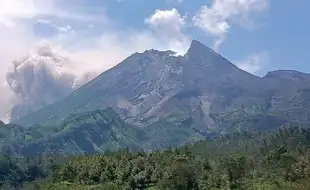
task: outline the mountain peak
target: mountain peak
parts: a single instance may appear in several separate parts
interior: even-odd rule
[[[151,56],[149,55],[154,56],[165,56],[163,57],[169,56],[177,54],[176,53],[170,50],[163,51],[152,49],[148,49],[150,50],[147,50],[140,54]]]
[[[196,40],[192,40],[191,44],[187,53],[188,54],[192,55],[203,54],[211,54],[209,53],[218,54],[215,51],[210,48],[199,41]]]
[[[208,46],[206,46],[202,43],[200,41],[193,39],[195,40],[192,40],[190,47],[191,48],[198,47],[202,47],[206,48]]]

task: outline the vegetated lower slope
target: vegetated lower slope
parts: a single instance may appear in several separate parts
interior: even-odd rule
[[[44,157],[19,159],[15,160],[7,156],[0,159],[1,179],[1,186],[9,189],[13,186],[28,189],[105,189],[113,190],[124,189],[175,190],[184,189],[193,190],[216,189],[258,189],[274,190],[278,189],[297,190],[309,189],[310,170],[309,166],[310,158],[309,150],[310,146],[310,130],[298,127],[290,127],[268,132],[243,132],[225,135],[191,144],[175,149],[170,149],[161,152],[157,151],[149,153],[143,151],[133,152],[126,150],[121,150],[100,155],[84,155],[73,157]]]
[[[2,149],[4,151],[9,151],[17,155],[58,154],[66,155],[67,154],[77,154],[101,152],[108,151],[114,151],[118,149],[127,147],[133,150],[144,148],[148,148],[147,140],[149,139],[146,133],[141,129],[123,122],[121,118],[111,109],[104,110],[99,110],[78,114],[72,115],[63,121],[59,125],[51,126],[42,126],[38,125],[27,128],[24,128],[16,125],[12,126],[6,126],[4,125],[0,127],[0,137]]]
[[[26,128],[16,125],[4,125],[0,126],[0,147],[2,152],[11,152],[12,155],[23,156],[29,156],[45,154],[51,155],[54,154],[68,155],[102,153],[108,151],[115,151],[119,149],[126,148],[133,151],[143,149],[147,151],[154,150],[161,150],[170,147],[178,147],[186,143],[204,139],[207,135],[193,129],[189,125],[192,120],[185,120],[177,121],[172,118],[160,120],[144,128],[138,127],[124,122],[116,112],[111,108],[103,110],[97,110],[74,114],[70,116],[57,125],[36,125]]]
[[[287,123],[301,122],[309,124],[308,93],[310,86],[310,75],[294,71],[277,71],[268,73],[265,77],[258,77],[241,70],[217,53],[194,39],[187,53],[183,56],[173,56],[171,51],[163,51],[149,50],[142,53],[135,53],[113,68],[105,72],[73,93],[62,101],[14,122],[24,126],[30,126],[37,123],[50,124],[59,123],[72,114],[110,107],[116,110],[125,121],[138,126],[147,127],[163,119],[174,120],[179,122],[193,119],[188,127],[196,131],[196,133],[192,133],[187,138],[195,138],[201,134],[229,132],[246,128],[275,128]]]

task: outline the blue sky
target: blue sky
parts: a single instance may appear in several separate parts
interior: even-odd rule
[[[220,44],[219,52],[233,62],[245,61],[256,55],[263,56],[259,68],[254,70],[253,74],[264,75],[268,70],[283,69],[294,69],[305,72],[310,72],[310,68],[309,64],[310,60],[308,53],[310,41],[308,36],[310,32],[310,24],[307,20],[310,16],[309,9],[310,5],[310,1],[302,0],[297,2],[286,0],[280,1],[257,0],[257,6],[263,2],[268,3],[267,7],[260,11],[249,11],[247,16],[253,26],[243,26],[233,21],[227,21],[231,25],[227,33],[224,42]],[[212,6],[213,1],[199,0],[192,1],[188,0],[181,2],[177,0],[158,0],[154,1],[140,0],[124,0],[120,1],[114,0],[91,0],[87,1],[80,0],[76,1],[60,1],[56,3],[62,10],[65,7],[70,6],[69,10],[85,15],[101,16],[109,20],[109,27],[101,22],[94,21],[94,28],[90,31],[85,32],[88,34],[99,35],[105,31],[126,30],[133,29],[138,31],[146,30],[150,27],[144,20],[151,16],[157,10],[171,10],[175,8],[182,17],[186,15],[187,27],[181,32],[191,39],[198,39],[209,46],[213,47],[213,43],[216,38],[197,27],[192,26],[192,19],[203,5]],[[36,31],[39,36],[43,36],[47,34],[51,35],[57,32],[53,33],[53,29],[48,29],[38,26]],[[66,22],[59,19],[54,21],[56,22],[71,25],[77,32],[81,21],[70,21]]]
[[[192,39],[196,39],[213,48],[239,67],[247,71],[260,76],[265,75],[267,71],[281,69],[292,69],[304,72],[310,73],[310,57],[307,53],[310,49],[310,41],[308,36],[310,32],[310,1],[306,0],[293,1],[289,0],[276,1],[266,0],[0,0],[0,59],[1,63],[0,76],[0,89],[2,93],[0,100],[0,119],[12,106],[36,101],[40,92],[35,89],[44,89],[44,84],[39,83],[32,78],[27,78],[29,69],[35,72],[43,68],[51,73],[47,76],[57,84],[68,84],[66,91],[74,90],[77,84],[85,83],[100,73],[114,66],[134,52],[142,52],[147,49],[155,49],[164,50],[171,49],[181,54],[185,53]],[[48,97],[55,93],[50,88]],[[51,57],[47,61],[45,57],[47,53]],[[58,81],[63,79],[67,81]]]
[[[221,46],[220,53],[232,61],[242,59],[248,55],[264,52],[268,53],[268,64],[256,74],[264,74],[267,70],[282,69],[294,69],[306,72],[310,72],[310,58],[309,54],[310,48],[310,23],[308,19],[310,18],[310,1],[304,0],[298,1],[284,0],[282,1],[268,1],[269,5],[267,9],[259,14],[255,14],[252,18],[253,22],[257,25],[255,29],[249,30],[243,28],[237,25],[233,25],[230,30],[227,38]],[[141,6],[147,1],[143,0],[129,1],[121,3],[111,3],[111,9],[108,9],[108,14],[117,19],[123,25],[141,28],[146,27],[142,19],[150,15],[156,8],[165,9],[177,8],[181,15],[188,13],[189,17],[194,15],[197,10],[203,5],[211,5],[212,1],[198,0],[193,1],[187,0],[180,4],[174,3],[167,4],[164,0],[153,3],[148,2],[147,6],[143,6],[143,11],[127,8],[132,6],[137,7]],[[206,36],[203,32],[196,28],[188,34],[193,38],[197,39],[212,47],[210,41],[214,40],[210,36]]]

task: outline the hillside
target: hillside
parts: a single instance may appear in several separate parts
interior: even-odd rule
[[[70,115],[70,116],[58,124],[50,125],[34,125],[27,128],[12,124],[0,126],[0,151],[5,152],[10,152],[10,154],[18,156],[51,155],[56,154],[69,155],[102,153],[108,151],[115,151],[124,148],[134,151],[143,149],[148,151],[155,150],[161,150],[170,147],[178,147],[186,143],[204,139],[207,135],[188,127],[189,121],[178,121],[166,119],[158,121],[145,128],[138,127],[124,122],[113,109],[109,108],[104,110],[97,110]]]
[[[148,148],[146,142],[148,135],[141,129],[123,122],[115,112],[111,109],[107,109],[105,110],[97,110],[80,114],[73,114],[58,125],[46,126],[36,125],[28,128],[24,128],[16,125],[4,125],[0,127],[0,144],[2,151],[9,151],[13,155],[23,155],[58,154],[65,155],[89,153],[98,153],[110,150],[110,151],[114,151],[118,149],[127,147],[131,150],[140,150],[142,147],[141,142],[145,142],[144,148]]]
[[[200,134],[229,132],[249,128],[276,128],[286,123],[293,123],[297,122],[308,123],[310,119],[308,105],[308,92],[310,88],[310,75],[294,71],[279,71],[269,72],[265,77],[258,77],[241,70],[217,53],[194,39],[187,53],[183,56],[174,56],[172,51],[165,51],[149,50],[142,53],[135,53],[113,68],[105,72],[73,93],[64,100],[21,119],[13,122],[25,126],[30,126],[39,123],[45,125],[53,125],[61,122],[70,115],[78,113],[111,107],[127,122],[133,125],[144,127],[152,126],[161,120],[187,121],[191,120],[191,123],[187,123],[189,128],[200,132],[189,134],[189,139]]]
[[[13,159],[5,155],[0,159],[1,179],[0,187],[7,189],[17,188],[30,189],[89,189],[118,190],[122,189],[171,190],[197,190],[212,189],[216,190],[227,189],[245,189],[258,190],[262,189],[271,190],[281,189],[286,190],[302,190],[310,188],[309,179],[309,164],[310,160],[309,149],[310,143],[309,139],[310,131],[299,127],[291,127],[283,129],[263,132],[245,132],[231,134],[205,140],[192,144],[188,144],[179,148],[149,153],[143,151],[131,152],[127,150],[121,150],[100,155],[85,155],[65,157],[61,156],[44,156]]]

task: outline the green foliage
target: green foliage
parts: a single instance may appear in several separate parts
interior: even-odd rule
[[[178,123],[174,117],[160,120],[144,128],[133,126],[123,121],[116,112],[111,109],[106,109],[74,114],[70,116],[57,125],[49,126],[36,125],[26,128],[16,125],[0,125],[0,150],[7,149],[11,151],[12,155],[19,156],[33,156],[41,154],[45,154],[56,155],[54,154],[69,155],[103,153],[109,151],[115,151],[124,148],[128,148],[133,151],[137,151],[141,149],[148,150],[164,149],[168,147],[178,147],[188,142],[200,140],[206,137],[187,125],[191,123],[191,119],[182,119]]]
[[[142,148],[141,143],[149,139],[145,131],[140,128],[127,124],[111,109],[104,110],[99,110],[72,115],[58,125],[48,126],[35,125],[31,127],[25,128],[15,125],[0,125],[0,150],[9,149],[12,153],[12,155],[33,156],[40,154],[59,154],[63,155],[82,154],[86,153],[90,154],[97,153],[102,153],[106,151],[115,151],[118,149],[127,147],[133,150],[138,150]],[[147,142],[142,144],[144,144],[143,148],[148,148]]]
[[[26,157],[13,159],[10,155],[10,151],[0,159],[0,176],[2,189],[22,188],[27,189],[67,189],[102,189],[121,190],[125,189],[146,190],[189,190],[252,189],[256,190],[265,189],[269,190],[278,189],[292,189],[301,190],[310,188],[310,154],[309,150],[310,142],[310,129],[291,127],[272,132],[247,132],[228,134],[219,137],[185,145],[174,149],[170,148],[164,151],[146,152],[142,150],[138,151],[129,151],[129,149],[122,149],[115,152],[108,152],[104,154],[71,156],[46,156]]]

